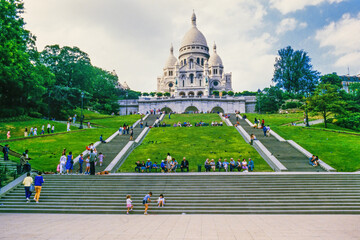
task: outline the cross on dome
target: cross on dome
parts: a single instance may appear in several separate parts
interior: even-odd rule
[[[196,16],[194,11],[193,9],[193,13],[191,19],[193,27],[196,27]]]

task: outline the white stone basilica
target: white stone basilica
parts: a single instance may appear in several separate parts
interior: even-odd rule
[[[209,55],[209,48],[205,37],[198,29],[196,25],[196,16],[194,12],[191,17],[192,27],[185,35],[180,46],[178,60],[173,53],[173,47],[170,48],[170,54],[167,60],[164,68],[162,77],[157,77],[157,92],[170,92],[171,96],[210,96],[214,90],[221,91],[232,91],[231,73],[224,73],[224,67],[221,59],[216,50],[216,45],[213,46],[213,53]]]

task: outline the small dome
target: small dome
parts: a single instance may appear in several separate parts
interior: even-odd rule
[[[174,67],[174,66],[177,62],[177,60],[175,56],[173,54],[173,46],[171,46],[170,50],[170,54],[165,64],[165,67],[163,68],[167,68]]]
[[[207,48],[207,43],[206,39],[202,33],[197,29],[196,24],[196,17],[195,13],[193,13],[191,19],[192,24],[192,28],[186,33],[181,43],[181,44],[180,48],[190,45],[199,45],[206,46]]]
[[[217,54],[216,49],[216,45],[214,42],[214,48],[213,46],[214,51],[212,55],[210,57],[208,61],[209,66],[223,66],[222,60],[221,59],[219,55]]]

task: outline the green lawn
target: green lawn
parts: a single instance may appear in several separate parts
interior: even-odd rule
[[[29,138],[22,140],[11,142],[9,142],[10,149],[21,153],[28,148],[29,152],[29,156],[33,159],[30,162],[34,169],[48,171],[55,171],[63,149],[66,148],[68,152],[72,150],[74,157],[83,152],[89,143],[98,141],[102,133],[105,139],[114,133],[118,129],[118,124],[124,121],[129,124],[133,124],[141,116],[137,115],[124,116],[114,117],[107,119],[105,127],[101,128],[84,129],[84,130],[57,135],[53,135],[39,138]],[[19,161],[17,158],[10,156],[10,159],[17,162]],[[99,119],[95,121],[102,121],[106,119]]]
[[[220,123],[221,119],[218,114],[210,113],[212,114],[173,114],[171,115],[171,119],[169,119],[168,114],[166,114],[162,122],[173,125],[175,123],[181,122],[182,123],[190,121],[190,123],[194,125],[194,124],[199,122],[202,121],[205,123],[207,123],[211,124],[212,121],[216,121]]]
[[[321,129],[309,129],[304,127],[286,126],[278,126],[271,128],[276,132],[286,139],[289,140],[293,140],[313,154],[318,155],[320,159],[321,159],[339,171],[347,171],[351,172],[360,170],[360,136],[326,131],[322,131]]]
[[[190,167],[190,171],[197,171],[198,164],[202,165],[202,170],[204,171],[203,165],[207,157],[216,159],[221,158],[228,158],[228,162],[231,157],[236,160],[239,158],[253,158],[255,165],[255,171],[273,171],[270,167],[261,157],[254,148],[245,142],[235,128],[224,126],[225,127],[207,128],[192,127],[188,128],[152,128],[149,133],[140,146],[133,151],[118,171],[121,172],[134,172],[135,162],[139,160],[141,161],[149,158],[154,162],[160,164],[161,160],[165,158],[168,152],[180,163],[184,155],[189,161]]]
[[[50,123],[50,124],[55,126],[55,133],[62,132],[66,132],[67,128],[66,124],[45,120],[43,119],[29,118],[29,120],[22,121],[4,122],[0,122],[0,140],[7,139],[7,131],[11,132],[11,139],[24,137],[24,131],[27,126],[28,132],[29,134],[30,132],[30,128],[33,127],[37,127],[38,129],[38,136],[41,132],[42,125],[46,126],[45,127],[45,135],[47,135],[47,124]],[[78,129],[77,127],[71,126],[71,129],[74,130]]]
[[[125,123],[131,125],[140,119],[141,115],[127,115],[125,116],[117,116],[109,118],[99,119],[91,120],[91,122],[100,126],[110,128],[117,129]],[[92,125],[95,126],[97,125]]]
[[[97,119],[110,118],[114,116],[110,115],[109,115],[97,113],[96,112],[85,109],[83,109],[84,120],[86,121],[87,120]],[[77,122],[79,122],[81,114],[81,109],[79,108],[77,108],[74,112],[71,117],[76,113],[77,115]]]
[[[320,124],[311,125],[310,127],[312,128],[319,129],[325,129],[339,131],[351,133],[355,133],[359,134],[360,133],[359,131],[351,130],[353,129],[344,128],[334,124],[330,123],[327,124],[327,128],[325,128],[325,124],[324,123],[320,123]]]
[[[252,122],[254,122],[255,117],[259,120],[264,119],[266,125],[275,126],[279,126],[292,123],[293,122],[303,122],[304,117],[303,113],[299,113],[279,114],[266,114],[250,113],[246,113],[247,118]],[[319,116],[309,116],[309,120],[311,121],[312,120],[319,119]]]

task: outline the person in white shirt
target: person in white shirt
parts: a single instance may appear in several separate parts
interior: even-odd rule
[[[25,190],[26,201],[27,203],[30,202],[30,198],[31,194],[30,187],[33,183],[34,182],[32,176],[31,178],[29,171],[27,174],[27,177],[24,178],[23,183]]]
[[[66,159],[67,161],[66,156],[66,154],[63,154],[60,159],[60,174],[64,174],[66,170]]]
[[[51,132],[52,133],[54,133],[54,129],[55,129],[54,125],[52,125]]]
[[[127,214],[128,214],[130,213],[128,212],[133,210],[132,200],[131,199],[131,195],[128,195],[126,196],[127,200],[126,198],[127,210]]]
[[[49,122],[47,125],[47,130],[48,134],[50,134],[50,130],[51,126]]]
[[[165,199],[163,195],[164,194],[160,194],[158,201],[158,207],[161,207],[159,206],[164,207],[165,203]]]

